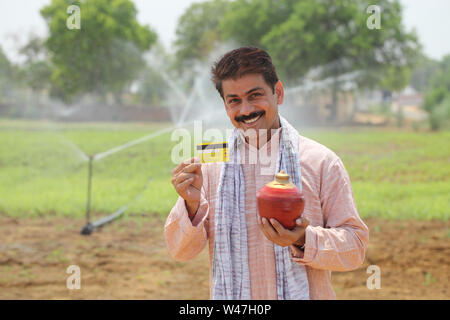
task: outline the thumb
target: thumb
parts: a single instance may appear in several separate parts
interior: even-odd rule
[[[305,217],[301,217],[296,220],[296,225],[300,227],[306,228],[309,224],[309,220]]]

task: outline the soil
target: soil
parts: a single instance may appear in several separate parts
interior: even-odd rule
[[[88,236],[80,235],[84,220],[50,217],[19,219],[4,216],[0,217],[0,300],[5,299],[209,299],[209,283],[208,252],[204,250],[194,259],[188,262],[178,262],[172,259],[167,250],[163,235],[164,220],[149,216],[135,217],[119,220]],[[332,272],[332,280],[338,299],[450,299],[450,275],[450,223],[446,221],[393,221],[377,219],[364,219],[370,230],[370,242],[363,265],[357,270],[349,272]],[[68,277],[67,268],[71,265],[78,265],[81,271],[81,289],[68,289],[66,285]],[[366,272],[369,265],[377,265],[381,272],[381,288],[368,289],[367,280],[372,274]]]

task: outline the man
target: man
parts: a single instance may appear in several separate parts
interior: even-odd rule
[[[363,262],[368,241],[368,229],[358,215],[349,177],[340,158],[321,144],[302,136],[283,118],[278,113],[278,106],[283,102],[284,90],[268,53],[258,48],[243,47],[227,53],[214,66],[212,70],[214,83],[223,100],[226,112],[235,128],[229,140],[230,162],[201,164],[196,157],[183,162],[173,170],[172,183],[180,196],[165,223],[165,237],[171,255],[177,260],[185,261],[194,257],[209,243],[210,265],[210,294],[213,299],[336,299],[331,283],[331,271],[346,271],[358,268]],[[291,230],[286,229],[274,219],[266,220],[259,217],[256,204],[256,194],[259,189],[274,179],[274,174],[284,168],[294,182],[303,192],[306,202],[303,214],[296,222],[297,226]],[[266,163],[270,163],[270,174],[261,174],[267,171]],[[246,132],[258,132],[255,139]]]

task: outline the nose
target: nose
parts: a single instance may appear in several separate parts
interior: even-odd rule
[[[240,110],[240,114],[243,115],[247,116],[251,114],[251,113],[255,111],[254,107],[246,100],[245,99],[242,103]]]

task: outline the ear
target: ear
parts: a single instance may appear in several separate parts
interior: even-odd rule
[[[280,80],[275,84],[275,88],[276,102],[279,106],[280,105],[283,103],[284,97],[284,88]]]

